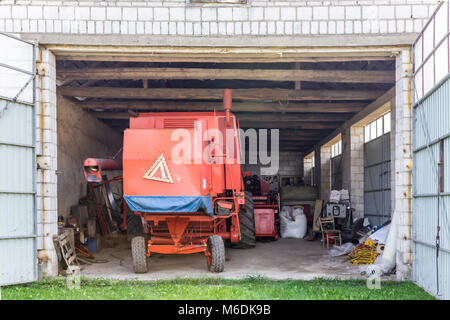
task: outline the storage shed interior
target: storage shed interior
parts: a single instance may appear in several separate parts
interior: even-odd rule
[[[320,190],[320,183],[304,175],[304,165],[311,159],[315,146],[339,142],[341,135],[332,136],[342,125],[395,86],[395,58],[388,56],[312,57],[297,59],[262,59],[234,58],[229,61],[217,58],[192,59],[188,57],[156,58],[125,58],[109,55],[66,55],[57,53],[58,153],[58,199],[59,215],[65,217],[73,213],[71,208],[88,193],[81,166],[85,158],[92,157],[107,158],[115,155],[122,148],[123,132],[128,126],[129,118],[140,112],[223,111],[222,98],[224,89],[232,89],[232,112],[237,116],[241,128],[270,129],[279,129],[280,145],[280,170],[275,175],[279,184],[282,177],[287,177],[290,185],[301,184],[314,186]],[[333,180],[342,175],[342,156],[339,161],[332,162]],[[245,164],[242,168],[258,176],[260,165]]]

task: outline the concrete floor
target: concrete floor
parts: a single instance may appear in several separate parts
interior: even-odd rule
[[[97,263],[90,265],[84,265],[82,269],[82,275],[89,278],[107,278],[125,280],[131,279],[146,280],[184,278],[218,277],[232,279],[237,279],[252,275],[259,275],[274,279],[294,279],[309,280],[319,277],[346,279],[351,278],[360,278],[359,268],[346,263],[344,257],[331,258],[319,241],[312,242],[296,239],[281,239],[274,242],[258,242],[255,248],[246,250],[226,249],[226,259],[225,272],[218,274],[209,273],[206,266],[206,259],[203,254],[179,255],[168,255],[154,254],[149,260],[149,271],[145,274],[137,274],[133,272],[130,243],[122,241],[113,248],[105,248],[96,254],[96,259],[108,260],[108,263]]]

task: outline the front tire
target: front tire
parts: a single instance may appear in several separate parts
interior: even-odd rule
[[[132,255],[134,271],[136,273],[146,273],[148,270],[147,261],[147,257],[146,255],[147,251],[145,238],[142,236],[134,236],[131,241]]]
[[[144,235],[142,221],[140,216],[135,214],[130,210],[127,210],[127,233],[129,237],[128,239],[129,239],[136,236],[142,236]]]
[[[225,249],[223,240],[221,236],[217,235],[213,235],[208,237],[207,248],[209,255],[207,259],[208,268],[210,272],[219,273],[224,271],[225,259]]]

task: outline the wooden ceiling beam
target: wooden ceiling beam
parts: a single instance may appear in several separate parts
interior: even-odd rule
[[[251,121],[255,120],[263,122],[270,122],[274,121],[279,122],[289,122],[293,121],[298,122],[313,122],[317,121],[320,122],[327,121],[334,122],[341,121],[345,121],[351,118],[352,114],[331,114],[323,113],[325,114],[303,113],[292,113],[288,114],[272,113],[259,113],[256,115],[253,113],[235,113],[240,121]]]
[[[309,62],[313,63],[324,62],[337,62],[360,61],[379,61],[394,60],[393,55],[356,55],[352,56],[346,55],[339,56],[335,54],[326,56],[286,55],[288,54],[268,56],[259,54],[259,55],[246,56],[242,54],[231,54],[216,56],[209,54],[200,55],[191,53],[182,55],[171,54],[173,55],[166,54],[165,56],[148,53],[137,54],[127,54],[113,53],[109,54],[85,53],[70,53],[56,52],[57,60],[82,61],[128,62],[165,62],[170,63],[179,62],[218,63],[279,63],[284,62],[288,63],[303,62]]]
[[[323,130],[301,130],[289,129],[285,129],[280,131],[280,136],[285,137],[295,137],[299,136],[310,137],[316,137],[318,138],[322,136],[327,134],[327,132]]]
[[[307,136],[300,135],[296,137],[292,137],[280,135],[280,141],[319,141],[321,138],[321,136]]]
[[[219,69],[197,68],[138,68],[97,68],[89,69],[83,68],[82,70],[72,69],[58,70],[58,76],[65,80],[121,80],[128,79],[132,80],[149,79],[166,79],[164,80],[183,79],[218,80],[256,80],[279,81],[299,81],[320,82],[343,83],[395,83],[395,73],[387,71],[335,70],[310,70],[262,69]]]
[[[294,113],[298,112],[331,113],[355,113],[360,111],[370,102],[336,102],[332,103],[312,102],[302,102],[298,103],[294,102],[285,103],[273,102],[232,102],[232,112],[279,112]],[[88,110],[92,109],[115,110],[125,110],[129,109],[143,111],[159,111],[163,110],[172,111],[211,111],[215,110],[219,111],[223,109],[221,101],[214,102],[194,101],[134,101],[130,100],[126,101],[107,100],[103,101],[92,101],[80,102],[79,105],[82,109]]]
[[[328,113],[320,114],[302,114],[292,113],[283,115],[278,113],[258,113],[255,120],[255,113],[234,113],[241,122],[257,120],[259,122],[274,122],[272,121],[281,122],[325,122],[329,121],[330,122],[345,121],[349,119],[353,114],[326,114]],[[126,112],[92,112],[90,113],[99,119],[129,119],[130,114]]]
[[[343,122],[297,122],[293,121],[289,122],[282,122],[278,123],[274,122],[259,122],[257,120],[253,121],[240,121],[240,127],[246,129],[244,128],[267,129],[303,129],[324,130],[335,129],[340,126]]]
[[[68,96],[96,98],[139,99],[168,99],[175,100],[179,99],[214,100],[221,100],[223,96],[223,89],[202,89],[143,88],[103,87],[72,87],[68,86],[59,88],[61,95]],[[311,101],[323,100],[327,101],[350,100],[374,100],[385,92],[380,91],[352,90],[301,90],[271,89],[260,88],[256,89],[233,89],[233,99],[237,100],[254,101],[270,100],[274,101]]]

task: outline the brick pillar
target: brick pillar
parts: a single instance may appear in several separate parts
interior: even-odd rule
[[[49,51],[39,47],[39,52],[37,58],[37,67],[39,75],[37,79],[36,94],[38,105],[36,109],[36,152],[38,168],[36,174],[37,192],[36,197],[37,219],[37,242],[39,274],[40,278],[52,276],[56,276],[58,272],[58,264],[57,257],[52,238],[57,232],[57,179],[56,175],[57,165],[57,141],[56,108],[56,65],[55,56]]]
[[[331,189],[331,147],[327,146],[322,146],[320,149],[320,165],[321,171],[320,180],[320,199],[327,201],[329,197]]]
[[[350,172],[351,164],[351,156],[350,152],[351,146],[351,141],[350,128],[346,128],[341,132],[342,150],[342,160],[341,164],[342,172],[342,188],[350,191],[351,185],[351,176]]]
[[[352,126],[349,131],[350,131],[350,173],[351,183],[349,191],[352,206],[355,210],[354,214],[354,218],[364,218],[364,130],[362,126]]]
[[[411,275],[412,251],[411,228],[411,182],[412,160],[412,129],[411,82],[409,75],[412,71],[411,52],[408,50],[403,50],[396,60],[396,94],[395,105],[392,112],[395,116],[395,126],[391,132],[395,135],[394,139],[396,148],[391,156],[394,164],[395,171],[393,176],[395,193],[393,193],[394,201],[394,211],[397,221],[397,253],[396,257],[397,269],[397,279],[402,280],[409,279]]]
[[[363,127],[359,126],[352,126],[354,127],[346,128],[341,134],[342,138],[343,174],[343,188],[349,191],[352,208],[355,208],[354,219],[364,217],[364,142]]]

